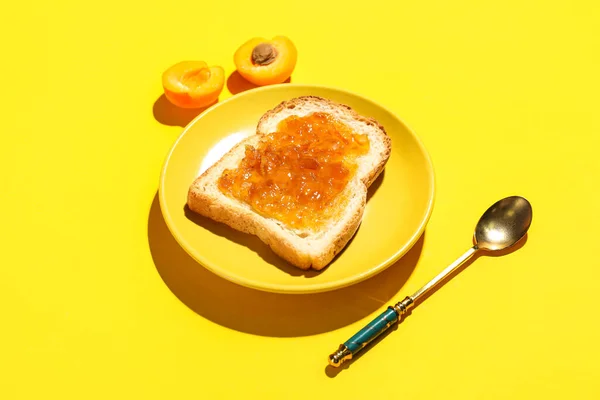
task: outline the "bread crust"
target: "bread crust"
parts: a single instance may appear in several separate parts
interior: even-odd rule
[[[367,199],[367,189],[383,171],[391,153],[391,140],[382,125],[374,119],[360,115],[349,106],[316,96],[302,96],[282,102],[264,114],[258,121],[256,133],[235,146],[219,160],[193,181],[189,189],[187,203],[190,210],[242,232],[256,236],[270,247],[274,253],[296,267],[305,270],[311,268],[320,270],[329,264],[353,237],[361,223]],[[274,219],[264,217],[251,209],[245,204],[222,194],[216,186],[216,182],[224,169],[237,165],[243,157],[245,145],[255,145],[263,135],[269,134],[277,119],[301,110],[304,114],[316,111],[330,112],[361,129],[368,130],[370,141],[376,140],[376,152],[368,159],[373,165],[357,179],[351,180],[343,193],[351,197],[341,217],[326,230],[316,235],[293,231]]]

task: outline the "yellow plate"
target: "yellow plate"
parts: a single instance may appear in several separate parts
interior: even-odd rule
[[[394,114],[377,103],[347,91],[319,86],[292,84],[283,84],[254,89],[237,95],[217,104],[194,119],[184,130],[167,156],[160,179],[159,196],[162,213],[171,232],[185,251],[202,265],[216,274],[235,283],[260,290],[283,293],[313,293],[336,289],[360,282],[382,271],[406,253],[415,243],[423,232],[431,214],[434,200],[434,176],[432,164],[426,150],[416,135]],[[371,187],[362,223],[353,239],[333,262],[321,272],[300,270],[284,262],[256,237],[235,231],[226,226],[184,210],[188,187],[199,174],[242,138],[254,133],[257,122],[261,115],[281,102],[301,95],[316,95],[349,105],[362,115],[374,117],[384,126],[392,141],[392,152],[383,174]]]

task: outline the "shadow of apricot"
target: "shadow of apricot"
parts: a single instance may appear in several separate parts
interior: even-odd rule
[[[192,109],[181,108],[176,106],[168,100],[163,93],[155,102],[153,106],[153,115],[156,120],[162,124],[170,126],[176,126],[185,127],[197,116],[210,107],[218,102],[218,100],[205,107]]]
[[[236,70],[228,77],[227,82],[227,87],[230,93],[234,95],[245,91],[259,87],[259,86],[254,84],[243,78],[241,74]],[[290,77],[283,83],[291,83],[291,77]]]
[[[238,331],[262,336],[281,337],[293,337],[313,335],[337,329],[361,319],[387,303],[401,289],[416,267],[420,257],[424,239],[424,234],[411,249],[397,262],[372,278],[349,287],[324,293],[291,295],[263,292],[238,285],[221,278],[201,266],[182,249],[170,233],[162,216],[157,195],[155,197],[150,210],[148,222],[148,238],[150,250],[156,269],[167,286],[178,299],[199,315],[213,322]]]
[[[415,307],[402,317],[400,323],[395,324],[370,343],[355,356],[350,360],[339,367],[333,367],[328,364],[325,368],[325,373],[329,378],[334,378],[343,371],[349,368],[362,357],[368,354],[369,349],[375,346],[389,335],[396,331],[405,319],[408,318],[417,307],[438,291],[447,283],[481,257],[501,257],[515,252],[524,247],[528,239],[527,234],[514,245],[504,250],[491,252],[485,251],[479,251],[470,259],[450,274],[444,279],[436,287],[426,294],[415,303]]]

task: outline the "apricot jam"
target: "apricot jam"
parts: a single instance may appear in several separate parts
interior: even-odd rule
[[[246,146],[244,158],[236,169],[225,170],[217,183],[222,192],[248,204],[259,214],[276,219],[293,229],[316,229],[334,215],[337,201],[342,201],[337,197],[344,189],[357,169],[356,159],[369,151],[369,141],[367,136],[356,134],[347,126],[326,113],[313,113],[303,117],[291,116],[279,123],[275,132],[263,137],[256,147]]]

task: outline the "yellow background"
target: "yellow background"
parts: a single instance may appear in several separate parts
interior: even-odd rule
[[[438,1],[364,2],[352,8],[347,1],[258,2],[109,1],[101,2],[15,2],[3,6],[0,113],[0,232],[1,262],[0,399],[78,399],[327,398],[396,397],[415,399],[600,398],[600,324],[598,320],[600,265],[598,254],[600,113],[600,7],[596,1]],[[373,279],[342,291],[301,297],[254,292],[220,280],[193,263],[175,244],[162,221],[156,198],[160,168],[170,147],[192,115],[173,109],[161,97],[160,75],[168,66],[184,59],[201,59],[224,67],[228,77],[233,71],[233,51],[250,37],[286,34],[296,43],[300,57],[291,82],[331,85],[363,94],[392,109],[416,131],[428,148],[436,168],[437,190],[435,208],[424,237],[408,260]],[[480,214],[494,201],[512,193],[526,196],[534,207],[534,220],[526,244],[504,257],[480,257],[422,304],[394,331],[347,368],[336,372],[326,368],[326,356],[391,302],[413,292],[470,246],[471,233]],[[234,74],[220,99],[246,87]]]

